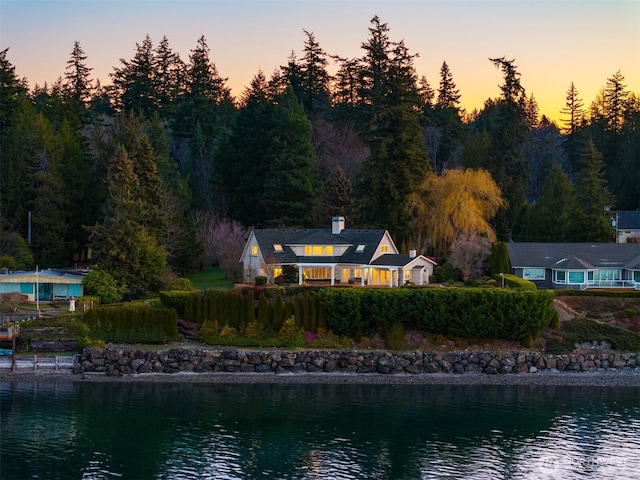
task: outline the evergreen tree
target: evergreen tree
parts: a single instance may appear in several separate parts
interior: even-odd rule
[[[327,55],[322,49],[312,33],[303,30],[307,38],[304,44],[304,54],[301,65],[302,71],[302,91],[299,98],[307,112],[312,112],[323,111],[329,108],[330,104],[330,98],[329,87],[331,78],[327,70],[328,62]]]
[[[430,168],[425,146],[419,112],[420,98],[413,63],[414,56],[409,53],[403,42],[393,43],[389,40],[387,25],[380,22],[379,17],[373,17],[369,40],[361,45],[366,52],[362,60],[363,66],[361,70],[363,107],[369,114],[365,137],[370,153],[362,168],[359,189],[362,221],[367,225],[388,228],[399,244],[409,240],[407,209],[408,196],[416,189]]]
[[[114,72],[110,74],[117,107],[122,111],[139,113],[149,117],[157,105],[156,100],[157,96],[154,88],[155,62],[152,41],[147,34],[141,45],[136,43],[136,51],[133,59],[129,61],[121,58],[120,61],[122,65],[120,68],[114,67]]]
[[[345,218],[346,224],[352,226],[357,224],[357,211],[355,203],[353,188],[351,183],[340,166],[337,166],[330,176],[325,179],[319,202],[319,209],[316,223],[322,225],[328,225],[332,216],[341,216]]]
[[[514,64],[515,59],[511,60],[507,60],[504,56],[500,58],[491,58],[489,59],[496,67],[501,69],[503,73],[504,83],[499,87],[502,92],[502,99],[508,103],[515,103],[522,106],[526,98],[525,91],[520,82],[520,74]]]
[[[221,179],[225,192],[230,216],[239,221],[245,226],[254,226],[264,221],[265,215],[261,203],[264,193],[264,186],[263,182],[266,177],[268,164],[263,160],[270,143],[269,120],[271,102],[268,96],[268,85],[264,73],[260,71],[253,78],[249,87],[245,89],[241,98],[242,105],[233,123],[229,136],[221,146],[219,154],[215,158],[216,177]]]
[[[164,36],[154,51],[154,89],[157,100],[157,105],[161,112],[169,109],[172,105],[186,89],[185,85],[186,79],[186,67],[179,54],[173,51],[166,36]]]
[[[554,164],[544,184],[539,199],[528,208],[526,213],[514,227],[514,240],[519,241],[542,242],[569,242],[575,240],[574,221],[574,216],[580,208],[574,187],[560,165]]]
[[[583,103],[573,82],[567,92],[565,106],[561,111],[562,114],[568,116],[563,121],[565,131],[568,135],[572,135],[583,122],[585,113],[584,112]]]
[[[140,181],[134,170],[133,164],[124,150],[120,149],[114,156],[109,167],[108,183],[109,195],[104,221],[92,227],[90,241],[100,268],[111,273],[120,285],[125,286],[129,295],[135,299],[157,289],[166,268],[166,252],[144,223],[144,200],[139,197],[140,189]]]
[[[609,130],[616,134],[620,132],[624,123],[624,113],[626,108],[626,104],[629,93],[626,89],[626,85],[623,84],[624,80],[624,76],[619,71],[611,77],[607,79],[607,83],[605,89],[605,106],[604,115],[607,121],[607,125]]]
[[[66,243],[68,226],[65,215],[68,209],[68,199],[64,191],[63,173],[60,150],[57,144],[54,127],[36,108],[31,102],[23,99],[11,120],[11,127],[7,133],[7,143],[3,145],[2,155],[3,183],[2,195],[4,220],[8,220],[10,229],[30,240],[37,264],[43,267],[55,267],[66,262],[68,250]]]
[[[499,211],[494,220],[497,236],[502,241],[510,240],[512,226],[520,206],[526,202],[526,194],[528,190],[530,171],[522,152],[530,129],[525,111],[526,95],[519,79],[520,75],[513,64],[514,60],[507,60],[503,58],[489,59],[502,70],[504,77],[501,87],[502,98],[495,101],[489,99],[472,127],[476,132],[487,131],[489,141],[485,157],[476,159],[481,164],[473,165],[465,163],[465,167],[479,166],[488,170],[505,196],[507,207]]]
[[[26,97],[26,86],[18,78],[15,72],[15,67],[11,64],[7,58],[8,48],[0,51],[0,135],[4,134],[11,121],[11,117],[18,108],[20,102],[20,98]]]
[[[578,176],[576,183],[576,189],[581,209],[575,217],[575,234],[578,241],[606,242],[614,240],[614,231],[611,227],[611,221],[609,213],[605,207],[611,206],[614,200],[608,188],[604,173],[604,164],[602,156],[591,141],[582,155],[583,167]]]
[[[311,226],[313,222],[313,209],[308,206],[314,205],[318,187],[314,169],[315,155],[311,142],[311,124],[304,114],[304,110],[291,90],[278,98],[269,116],[268,150],[264,152],[264,160],[268,163],[265,177],[263,181],[264,195],[261,202],[266,214],[265,219],[270,225]]]
[[[65,82],[63,85],[63,90],[68,101],[72,106],[73,110],[76,115],[82,115],[91,98],[92,90],[92,81],[90,77],[90,73],[92,69],[86,66],[86,56],[78,41],[76,41],[70,58],[67,62],[67,66],[65,74]]]
[[[441,77],[440,82],[440,86],[438,90],[438,96],[436,104],[436,107],[443,109],[451,108],[457,110],[459,109],[460,94],[453,80],[453,76],[445,60],[441,66],[440,75]]]

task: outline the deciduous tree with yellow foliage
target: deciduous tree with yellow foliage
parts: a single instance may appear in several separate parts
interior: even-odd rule
[[[416,192],[412,194],[408,204],[412,218],[412,229],[414,236],[414,241],[436,255],[446,254],[457,240],[463,236],[468,237],[476,235],[486,236],[490,241],[495,241],[496,236],[490,222],[499,209],[506,206],[500,190],[488,171],[481,169],[447,169],[441,177],[430,173]]]

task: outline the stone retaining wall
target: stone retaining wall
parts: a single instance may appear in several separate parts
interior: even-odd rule
[[[76,359],[73,373],[102,372],[110,376],[128,374],[192,372],[200,373],[215,372],[296,373],[302,372],[403,374],[464,373],[504,374],[523,373],[534,373],[540,371],[563,371],[588,372],[615,369],[640,369],[640,353],[587,352],[583,354],[555,355],[521,351],[504,353],[487,352],[431,353],[418,351],[402,353],[375,351],[338,351],[320,350],[288,351],[284,350],[252,351],[228,348],[220,349],[199,349],[177,348],[161,351],[149,351],[113,348],[102,349],[86,349]]]

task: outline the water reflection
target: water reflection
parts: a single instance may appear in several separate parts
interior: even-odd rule
[[[15,382],[1,384],[1,479],[55,478],[206,479],[276,478],[281,479],[448,479],[632,478],[639,471],[640,431],[640,388],[587,388],[548,386],[288,385],[247,385]]]

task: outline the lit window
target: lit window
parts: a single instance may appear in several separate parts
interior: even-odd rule
[[[312,247],[308,245],[306,246],[305,247],[305,255],[311,255],[312,251]]]
[[[282,276],[282,268],[280,267],[276,267],[275,269],[274,267],[273,274],[274,278],[281,276]]]
[[[326,254],[329,255],[333,255],[333,246],[327,246],[326,249]]]
[[[324,246],[313,246],[313,255],[323,255],[325,254],[325,250]]]
[[[274,246],[273,247],[276,252],[282,252],[283,250],[282,245],[278,244],[274,244]]]
[[[381,252],[386,253],[388,252],[388,247],[387,245],[383,245],[382,247],[381,245]]]
[[[258,246],[253,244],[251,252],[253,256],[258,255]]]
[[[363,244],[359,245],[358,245],[356,249],[356,252],[361,253],[364,251],[365,247],[365,245],[361,245]]]

